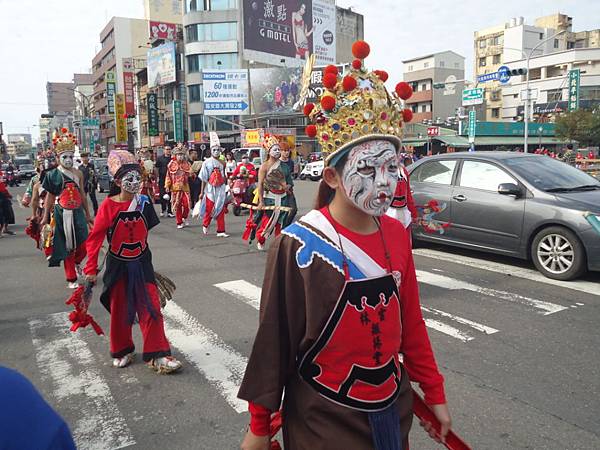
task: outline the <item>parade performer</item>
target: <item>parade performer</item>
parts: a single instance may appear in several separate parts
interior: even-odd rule
[[[47,193],[43,187],[43,182],[47,173],[55,168],[56,161],[56,157],[53,152],[48,151],[37,161],[37,166],[38,175],[35,182],[31,187],[29,206],[32,210],[32,214],[28,220],[28,225],[25,231],[36,243],[36,248],[44,251],[46,258],[52,254],[51,237],[52,230],[50,225],[41,226],[44,213],[45,200]]]
[[[258,206],[252,217],[248,222],[243,238],[251,243],[256,237],[258,250],[263,250],[266,241],[271,234],[278,236],[285,221],[289,210],[288,201],[289,192],[293,183],[288,165],[281,162],[281,146],[279,141],[275,136],[265,135],[263,146],[268,156],[266,160],[259,169],[258,178],[257,194]]]
[[[170,196],[172,212],[173,210],[176,216],[177,228],[181,230],[185,226],[189,226],[188,218],[190,211],[190,191],[189,180],[192,176],[191,165],[187,158],[187,151],[183,146],[179,145],[173,151],[173,157],[167,167],[167,172],[165,180],[165,190]]]
[[[429,420],[422,425],[435,439],[442,440],[451,426],[442,377],[438,370],[421,312],[417,282],[408,233],[401,224],[385,215],[394,195],[398,177],[398,155],[403,122],[411,117],[402,108],[402,100],[408,99],[413,91],[407,83],[399,83],[394,93],[388,93],[383,83],[388,73],[366,71],[361,60],[368,55],[369,47],[363,40],[353,45],[353,53],[357,57],[346,76],[340,79],[334,66],[329,65],[323,78],[326,89],[318,105],[307,105],[305,111],[312,123],[307,128],[307,135],[317,139],[326,156],[316,209],[285,229],[269,250],[262,292],[258,332],[239,393],[240,398],[249,401],[250,427],[241,446],[243,450],[267,450],[269,446],[269,424],[271,413],[279,411],[283,392],[283,437],[286,450],[360,449],[393,450],[406,449],[412,418],[412,393],[410,381],[418,382],[425,395],[425,400],[441,424],[440,435],[436,434]]]
[[[402,164],[399,169],[399,179],[392,203],[386,213],[388,216],[400,221],[404,226],[405,228],[409,229],[410,225],[418,220],[418,213],[411,191],[409,179],[409,174],[404,165]]]
[[[215,132],[210,132],[210,145],[211,157],[204,161],[199,176],[203,183],[201,194],[202,200],[199,213],[203,223],[203,233],[207,234],[213,218],[217,220],[217,237],[230,237],[226,233],[225,226],[225,222],[227,187],[224,167],[225,163],[220,160],[222,152],[218,136]]]
[[[99,270],[98,256],[105,238],[109,242],[103,278],[103,291],[99,300],[110,313],[110,350],[114,367],[123,368],[132,363],[134,351],[132,336],[132,326],[137,316],[143,337],[143,360],[157,373],[170,373],[181,368],[181,363],[171,356],[170,345],[165,335],[157,282],[152,263],[152,256],[147,241],[148,231],[158,224],[159,220],[149,198],[138,194],[141,187],[141,169],[133,154],[123,150],[115,150],[110,153],[108,160],[109,171],[114,178],[113,194],[102,202],[92,230],[87,242],[88,260],[84,270],[87,282],[95,284]]]
[[[42,183],[43,189],[47,192],[44,207],[44,212],[41,224],[42,228],[49,223],[53,228],[52,233],[52,252],[48,259],[50,267],[58,266],[63,262],[68,287],[74,289],[78,287],[77,278],[79,265],[86,256],[85,244],[88,234],[88,226],[93,224],[89,211],[84,186],[84,178],[82,173],[73,167],[76,138],[65,128],[61,128],[61,134],[53,138],[58,167],[47,172]]]

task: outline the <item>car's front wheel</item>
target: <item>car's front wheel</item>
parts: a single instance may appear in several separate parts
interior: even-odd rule
[[[586,270],[586,258],[584,248],[577,236],[571,231],[565,228],[558,226],[553,226],[541,230],[535,237],[532,243],[531,250],[531,256],[535,266],[544,276],[553,279],[566,281],[575,279],[584,274]]]

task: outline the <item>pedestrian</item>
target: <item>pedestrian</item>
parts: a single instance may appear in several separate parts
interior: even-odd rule
[[[97,178],[96,169],[94,165],[89,158],[89,152],[84,151],[80,154],[82,162],[78,169],[82,172],[84,180],[84,191],[89,197],[91,201],[93,209],[95,216],[97,213],[98,207],[98,203],[96,197]]]
[[[188,218],[190,210],[190,191],[189,180],[192,175],[191,168],[186,150],[180,143],[173,152],[174,157],[169,163],[167,169],[167,174],[165,180],[165,191],[170,197],[172,211],[175,211],[177,226],[179,230],[189,225]]]
[[[298,210],[296,198],[294,194],[294,185],[293,176],[291,176],[294,172],[294,160],[290,157],[291,153],[290,148],[287,142],[281,142],[281,162],[287,166],[290,176],[288,179],[289,184],[288,188],[287,199],[288,206],[292,209],[287,212],[285,220],[283,224],[283,229],[289,225],[293,222]]]
[[[225,223],[227,188],[225,170],[225,162],[220,159],[223,150],[220,144],[218,136],[216,132],[210,132],[210,145],[211,157],[204,161],[200,173],[200,177],[203,183],[201,193],[202,201],[200,209],[200,215],[203,225],[203,234],[208,234],[209,228],[213,219],[216,219],[217,225],[217,237],[230,237],[226,232]]]
[[[282,107],[282,100],[283,98],[281,89],[279,86],[275,88],[275,104],[278,109]]]
[[[225,155],[226,160],[225,167],[226,177],[229,179],[235,170],[237,166],[237,164],[231,152],[227,152]]]
[[[189,182],[190,186],[191,208],[193,208],[199,199],[202,182],[199,177],[199,173],[202,166],[202,162],[198,158],[198,153],[196,150],[192,150],[189,152],[191,164],[191,178]]]
[[[339,77],[336,86],[325,94],[333,98],[338,107],[327,112],[328,121],[321,121],[323,111],[318,102],[308,114],[313,124],[306,132],[316,138],[326,153],[325,164],[315,209],[287,228],[270,248],[262,291],[259,326],[238,397],[249,402],[250,426],[241,446],[243,450],[267,450],[269,446],[269,425],[271,413],[279,410],[283,392],[283,448],[320,450],[333,449],[389,450],[406,449],[413,414],[411,381],[418,382],[433,413],[441,423],[440,435],[436,433],[428,421],[421,424],[438,441],[444,439],[452,425],[445,397],[443,378],[437,367],[421,312],[418,286],[408,234],[402,225],[384,214],[391,203],[397,182],[401,127],[393,128],[386,124],[403,122],[401,110],[374,73],[361,69],[350,69],[343,84]],[[335,135],[337,125],[353,117],[368,117],[353,135],[342,136],[330,147],[329,136]],[[355,90],[347,77],[367,82],[368,87]],[[374,105],[378,104],[377,114],[362,115]],[[355,44],[357,58],[362,47]]]
[[[93,284],[97,282],[99,252],[106,237],[109,243],[103,280],[103,291],[100,298],[101,303],[110,313],[110,352],[115,369],[127,367],[133,360],[135,347],[132,338],[132,326],[137,317],[143,336],[143,360],[159,374],[175,372],[182,367],[181,363],[171,356],[170,346],[164,331],[164,325],[156,279],[152,263],[152,255],[148,246],[148,231],[158,224],[159,220],[149,197],[137,194],[141,188],[141,169],[134,155],[125,150],[115,150],[110,153],[108,160],[109,170],[115,181],[110,196],[102,202],[87,244],[88,260],[84,271],[87,282]]]
[[[292,80],[290,84],[290,96],[291,94],[293,100],[293,104],[295,104],[296,103],[299,91],[298,90],[298,83],[295,81],[297,80]]]
[[[84,180],[82,172],[74,168],[74,156],[76,137],[65,128],[61,128],[61,134],[54,138],[54,149],[57,159],[58,167],[47,172],[44,177],[42,185],[47,194],[44,203],[44,213],[40,225],[43,229],[49,223],[53,229],[52,233],[51,254],[48,260],[50,267],[57,267],[63,262],[66,279],[69,288],[74,289],[78,288],[77,278],[80,271],[79,265],[86,256],[85,244],[88,234],[88,225],[93,225],[84,189]]]
[[[286,106],[288,102],[288,97],[290,93],[290,89],[288,83],[284,80],[283,80],[280,87],[281,88],[282,100],[284,106]]]
[[[576,155],[573,149],[573,145],[571,144],[567,144],[567,150],[564,152],[562,160],[566,163],[572,166],[575,166],[576,162]]]
[[[0,180],[0,238],[6,235],[14,235],[15,233],[8,228],[10,225],[15,223],[15,219],[14,212],[12,206],[12,196],[7,189],[6,185]]]
[[[167,216],[171,218],[175,216],[172,212],[171,202],[167,199],[165,199],[165,182],[167,171],[167,167],[171,160],[171,147],[167,145],[164,148],[164,153],[156,158],[155,167],[157,171],[160,196],[161,208],[160,218]]]

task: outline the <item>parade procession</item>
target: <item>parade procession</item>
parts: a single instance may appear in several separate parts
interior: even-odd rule
[[[15,89],[0,89],[0,450],[206,449],[219,450],[600,449],[599,345],[600,288],[600,5],[588,0],[569,6],[574,17],[558,12],[559,0],[493,6],[493,17],[463,5],[406,5],[388,0],[358,5],[342,0],[139,0],[98,4],[57,0],[53,6],[0,2],[0,15],[11,19],[0,56],[7,63],[23,52],[34,53],[50,72],[16,75],[8,63],[0,71],[14,79]],[[28,21],[33,34],[54,36],[35,48],[18,32]],[[31,89],[20,97],[15,94],[27,84],[46,83],[46,104]],[[68,16],[79,39],[58,26]],[[48,50],[60,44],[59,57]]]

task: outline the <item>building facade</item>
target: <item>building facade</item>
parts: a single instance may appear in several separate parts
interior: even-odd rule
[[[404,71],[403,79],[413,87],[413,96],[405,102],[412,110],[414,114],[413,122],[443,122],[456,115],[457,110],[461,105],[464,82],[464,70],[465,58],[452,51],[445,51],[403,61]],[[447,83],[443,89],[434,89],[434,83]]]
[[[31,134],[27,133],[9,133],[11,134],[7,134],[7,143],[11,144],[12,143],[20,143],[24,142],[30,145],[31,147],[32,143],[32,138]]]

